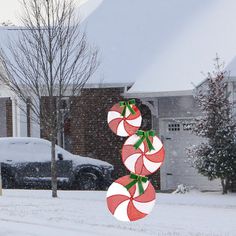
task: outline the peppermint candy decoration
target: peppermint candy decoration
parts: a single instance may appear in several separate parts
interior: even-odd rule
[[[142,120],[141,114],[139,110],[135,105],[135,100],[131,100],[126,102],[124,101],[118,103],[113,106],[108,113],[107,120],[108,124],[110,128],[116,135],[124,137],[130,136],[136,133],[136,131],[140,128]]]
[[[153,131],[149,131],[145,132],[140,130],[135,134],[128,138],[124,144],[122,150],[122,160],[127,169],[132,172],[138,175],[148,175],[152,174],[158,170],[162,164],[164,160],[165,151],[162,143],[160,139],[156,136],[155,136]]]
[[[151,183],[148,181],[146,177],[133,174],[126,176],[122,177],[115,181],[109,188],[107,192],[107,205],[109,210],[113,216],[117,219],[121,221],[135,221],[143,218],[149,214],[152,210],[154,206],[155,202],[156,196],[155,190]]]

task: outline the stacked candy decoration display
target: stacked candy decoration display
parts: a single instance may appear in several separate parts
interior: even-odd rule
[[[135,100],[132,100],[128,101],[122,101],[116,104],[112,107],[108,113],[107,120],[110,128],[116,135],[125,137],[130,136],[136,133],[136,131],[140,128],[142,120],[141,114],[139,110],[135,105]]]
[[[124,176],[115,181],[109,188],[107,194],[107,202],[108,208],[115,218],[122,221],[135,221],[140,219],[144,217],[150,213],[155,203],[155,190],[152,185],[147,179],[146,177],[141,177],[139,181],[138,176],[134,174],[130,175]],[[141,190],[141,195],[140,193]]]
[[[122,149],[122,160],[127,169],[132,172],[130,175],[122,177],[112,183],[107,192],[107,204],[109,211],[113,214],[116,219],[123,221],[136,221],[145,217],[151,212],[155,203],[156,195],[154,188],[146,176],[152,174],[159,169],[163,162],[165,153],[163,145],[160,139],[155,135],[154,131],[147,131],[139,130],[142,121],[141,114],[137,107],[135,105],[135,100],[133,99],[129,101],[123,101],[114,105],[108,113],[108,118],[107,118],[109,126],[113,132],[120,136],[129,136],[125,142]]]
[[[148,175],[152,174],[158,170],[162,164],[164,160],[165,151],[162,143],[160,139],[156,136],[155,136],[153,131],[147,131],[147,132],[139,130],[137,133],[128,138],[125,142],[122,149],[122,160],[127,169],[132,172],[139,175]]]

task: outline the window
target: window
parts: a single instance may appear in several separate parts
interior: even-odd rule
[[[180,124],[176,123],[172,123],[168,124],[168,131],[180,131]]]
[[[63,127],[58,133],[58,137],[57,142],[58,140],[57,144],[62,147],[68,150],[68,137],[70,134],[70,124],[71,124],[69,116],[70,108],[70,101],[71,103],[70,97],[63,97],[61,100],[60,108],[61,116],[61,121],[63,125]]]
[[[193,129],[194,123],[183,123],[183,130],[186,131],[191,131]]]

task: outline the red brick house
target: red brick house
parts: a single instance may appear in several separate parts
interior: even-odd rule
[[[117,136],[109,129],[107,122],[107,114],[110,108],[116,103],[124,99],[123,94],[126,88],[125,86],[120,86],[116,85],[116,87],[85,88],[79,97],[69,97],[66,103],[69,110],[69,118],[64,121],[64,128],[58,136],[58,144],[65,148],[67,150],[75,154],[91,157],[106,161],[114,165],[115,169],[113,178],[117,178],[129,173],[121,162],[121,152],[122,146],[126,138]],[[152,126],[151,121],[151,111],[137,99],[137,104],[141,111],[143,117],[142,126],[143,129],[151,129]],[[48,138],[47,133],[43,130],[41,130],[41,138]],[[156,187],[159,188],[159,178],[154,178]]]

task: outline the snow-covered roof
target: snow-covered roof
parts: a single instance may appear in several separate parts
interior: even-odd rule
[[[77,0],[76,2],[78,7],[77,8],[77,12],[78,12],[81,19],[82,20],[86,19],[102,2],[104,0]]]
[[[226,67],[226,71],[228,71],[230,75],[230,77],[234,77],[235,79],[236,75],[236,54],[235,56],[231,61]]]
[[[79,19],[83,22],[101,3],[104,0],[76,0],[75,2],[77,7],[76,10],[76,17],[78,14]],[[19,23],[18,21],[19,25],[15,26],[1,26],[0,24],[0,45],[5,49],[8,45],[9,39],[13,40],[17,39],[17,38],[19,34],[19,29],[23,29],[23,26],[20,26],[20,21]],[[20,14],[20,12],[17,13]]]
[[[22,27],[8,26],[10,27],[1,27],[0,25],[0,48],[4,50],[7,54],[9,51],[9,43],[10,41],[13,42],[17,41],[18,37],[19,37],[20,29],[22,29]]]
[[[0,24],[6,25],[10,25],[21,26],[22,24],[21,20],[21,16],[23,12],[21,1],[17,0],[11,0],[9,1],[2,1],[0,11]],[[74,0],[75,5],[77,9],[75,11],[79,12],[82,18],[86,18],[102,1],[103,0]]]
[[[228,64],[236,55],[236,0],[206,0],[202,1],[194,0],[151,0],[147,1],[139,0],[104,0],[100,5],[86,20],[88,36],[100,49],[102,55],[100,67],[92,80],[98,83],[135,82],[134,86],[129,91],[129,93],[142,93],[175,91],[192,89],[196,85],[200,83],[204,78],[202,72],[207,72],[212,70],[216,53]]]
[[[150,0],[146,2],[142,0],[88,0],[81,8],[81,13],[88,17],[83,21],[83,25],[86,29],[89,41],[100,49],[100,66],[93,76],[89,81],[89,87],[112,85],[130,85],[134,84],[128,92],[132,97],[132,94],[159,93],[165,94],[168,92],[189,90],[193,89],[194,85],[198,85],[204,78],[203,72],[207,73],[213,69],[214,59],[217,53],[222,60],[228,65],[227,69],[231,69],[231,76],[236,76],[236,17],[235,13],[236,7],[236,0],[206,0],[202,1],[194,0]],[[15,33],[6,29],[0,28],[0,42],[8,41],[6,35],[12,34],[15,38]]]
[[[13,25],[7,26],[1,26],[0,24],[0,49],[4,49],[3,50],[7,55],[11,59],[12,63],[15,63],[14,59],[10,57],[12,57],[12,55],[9,50],[9,42],[12,46],[13,44],[18,42],[18,39],[21,34],[21,30],[25,30],[23,26],[11,26]],[[76,0],[75,2],[77,7],[76,10],[76,17],[78,16],[81,21],[81,23],[101,4],[102,0]],[[95,84],[97,85],[92,84],[92,86],[88,85],[88,87],[95,87],[100,85]],[[0,86],[0,90],[4,90],[3,89],[1,83]],[[0,64],[0,70],[4,70],[3,69]],[[1,95],[1,91],[0,92],[0,97]]]

